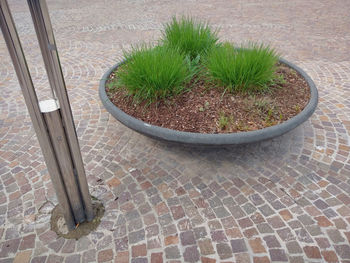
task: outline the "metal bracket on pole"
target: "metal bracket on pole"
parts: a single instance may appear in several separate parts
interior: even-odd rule
[[[39,103],[35,91],[13,20],[8,5],[7,0],[0,0],[0,23],[2,32],[15,68],[25,101],[43,153],[44,158],[68,227],[70,230],[74,228],[76,224],[86,221],[91,221],[94,216],[93,210],[84,168],[71,110],[57,51],[47,8],[45,0],[28,0],[28,2],[44,60],[47,73],[54,98],[48,101],[44,101]]]

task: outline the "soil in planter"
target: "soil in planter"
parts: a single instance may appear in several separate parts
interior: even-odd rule
[[[119,108],[126,113],[149,124],[180,131],[200,133],[228,133],[250,131],[261,129],[281,123],[293,117],[303,110],[308,103],[310,98],[310,91],[307,83],[301,75],[294,70],[283,64],[279,64],[277,73],[283,77],[284,82],[272,85],[269,92],[261,93],[260,94],[224,93],[224,88],[216,88],[210,87],[207,82],[202,81],[198,81],[194,84],[190,83],[192,86],[191,90],[180,95],[168,99],[164,101],[155,102],[147,106],[146,103],[135,104],[125,89],[121,88],[110,90],[106,88],[107,93],[111,101]],[[115,73],[111,73],[110,79],[115,78]]]

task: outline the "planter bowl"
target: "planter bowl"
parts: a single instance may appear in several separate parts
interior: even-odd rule
[[[309,102],[305,108],[300,113],[288,120],[276,125],[258,130],[237,133],[215,134],[205,134],[179,131],[152,125],[135,118],[127,114],[121,110],[111,102],[106,93],[106,82],[111,74],[121,63],[116,64],[105,73],[100,81],[99,90],[99,96],[104,106],[111,115],[123,124],[131,129],[144,135],[156,139],[175,143],[192,145],[195,146],[214,146],[237,145],[263,141],[283,135],[283,134],[292,130],[307,120],[313,113],[317,107],[318,99],[318,91],[312,79],[300,68],[284,59],[280,59],[280,62],[286,65],[300,73],[308,84],[311,93]]]

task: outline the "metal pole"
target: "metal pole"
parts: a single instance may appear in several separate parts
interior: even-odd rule
[[[38,101],[28,68],[14,24],[13,19],[6,0],[0,0],[0,26],[14,66],[30,116],[40,145],[41,147],[46,164],[57,195],[58,200],[63,212],[66,223],[69,229],[73,229],[75,226],[75,222],[62,178],[60,168],[57,161],[54,149],[51,142],[50,136],[48,132],[46,123],[39,107]]]
[[[46,3],[44,0],[27,0],[39,42],[50,84],[60,104],[64,130],[66,135],[75,173],[83,203],[87,220],[90,221],[93,219],[94,215],[83,163],[72,115],[63,75],[60,64],[52,27]]]
[[[62,177],[71,206],[74,215],[75,221],[80,223],[85,221],[85,217],[84,208],[80,196],[78,184],[75,177],[73,165],[70,156],[70,151],[68,146],[66,137],[61,118],[60,109],[56,102],[57,101],[53,99],[40,102],[40,107],[47,125],[51,140],[55,153],[59,166],[61,171]]]

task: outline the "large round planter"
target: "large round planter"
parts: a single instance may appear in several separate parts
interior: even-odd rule
[[[213,146],[236,145],[257,142],[274,138],[280,136],[285,133],[292,130],[307,120],[312,115],[316,108],[318,101],[318,91],[313,81],[302,69],[291,63],[281,58],[280,62],[285,64],[300,73],[309,85],[311,95],[310,100],[306,107],[299,114],[288,120],[280,124],[255,131],[221,134],[205,134],[179,131],[152,125],[137,119],[127,114],[114,105],[107,96],[105,88],[106,82],[111,74],[121,63],[116,64],[105,73],[100,81],[99,92],[100,98],[104,106],[112,116],[129,128],[144,135],[160,140],[183,144],[187,144],[197,146]]]

